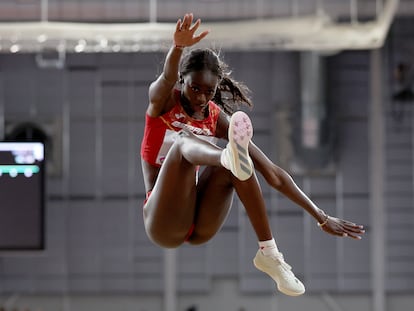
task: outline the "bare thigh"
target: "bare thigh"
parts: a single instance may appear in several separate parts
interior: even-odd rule
[[[194,220],[194,231],[188,241],[190,244],[199,244],[204,243],[211,239],[222,227],[230,211],[232,205],[234,194],[234,188],[232,183],[233,177],[229,170],[219,167],[214,167],[210,166],[205,168],[197,185],[197,191],[196,212]]]
[[[153,242],[164,247],[176,247],[183,243],[185,237],[194,220],[196,201],[196,181],[195,166],[191,164],[181,156],[177,146],[173,146],[166,158],[162,166],[151,194],[144,207],[144,221],[146,230],[149,237]]]
[[[198,207],[217,204],[219,199],[212,196],[218,184],[224,185],[223,180],[218,178],[227,176],[232,173],[216,165],[220,165],[220,160],[221,149],[210,143],[200,139],[189,133],[182,133],[178,138],[167,154],[149,198],[144,208],[144,218],[145,226],[148,236],[156,243],[165,247],[176,247],[184,242],[189,231],[196,222],[200,222],[200,217],[204,218],[206,213]],[[196,166],[203,165],[214,165],[202,174],[200,184],[196,184]],[[229,198],[225,202],[229,201],[231,206],[231,191],[228,189],[219,193],[221,198],[225,195]],[[208,181],[215,179],[217,183]],[[219,215],[215,211],[212,215]],[[207,200],[210,195],[212,200]],[[222,172],[218,174],[211,172]]]

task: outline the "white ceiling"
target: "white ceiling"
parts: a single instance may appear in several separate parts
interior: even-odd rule
[[[327,4],[339,3],[335,0],[314,0],[313,14],[292,14],[277,17],[238,19],[233,17],[231,21],[212,21],[207,17],[203,19],[202,29],[210,29],[211,32],[203,42],[207,45],[223,49],[250,50],[316,50],[326,52],[353,49],[370,49],[382,46],[395,14],[399,14],[403,5],[410,9],[414,1],[385,0],[351,1],[341,0],[342,6],[335,6],[335,11]],[[60,0],[30,0],[39,4],[43,1],[42,21],[0,22],[0,52],[6,53],[15,52],[35,52],[49,50],[87,52],[119,52],[165,50],[169,48],[175,23],[171,22],[153,22],[160,18],[150,12],[166,11],[177,16],[179,12],[172,12],[166,8],[162,11],[159,6],[170,2],[150,0],[147,3],[151,22],[131,23],[97,23],[54,21],[49,21],[49,13],[52,12],[51,4]],[[271,1],[237,1],[239,13],[246,12],[249,4],[261,4],[260,10],[256,9],[256,15],[262,16]],[[234,1],[206,0],[199,0],[198,4],[201,9],[203,4],[209,4],[209,8],[220,4],[224,7],[225,3],[235,3]],[[305,3],[293,0],[289,1],[275,1],[275,3],[289,3],[289,11],[300,12],[299,8],[291,5]],[[0,8],[3,15],[6,2],[12,0],[2,0]],[[365,22],[358,20],[360,15],[371,16]],[[73,4],[81,2],[74,0],[59,1]],[[360,14],[360,8],[365,8],[365,14]],[[338,21],[339,16],[345,17],[345,21]],[[98,4],[97,0],[83,0],[91,2]],[[340,8],[348,13],[340,13]],[[131,0],[124,0],[125,5]],[[204,8],[204,15],[209,10]],[[8,12],[12,14],[11,5]],[[368,13],[368,9],[376,11]],[[352,7],[352,3],[359,6]]]

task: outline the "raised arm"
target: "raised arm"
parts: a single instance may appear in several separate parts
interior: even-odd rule
[[[184,48],[194,45],[206,36],[210,31],[205,31],[196,36],[195,33],[201,22],[199,18],[193,25],[193,14],[186,14],[182,21],[180,18],[177,22],[173,38],[173,44],[166,56],[162,74],[149,86],[149,104],[147,112],[151,117],[156,117],[168,110],[169,106],[173,104],[172,91],[178,79],[178,75],[179,65],[182,54]]]
[[[364,233],[363,227],[352,222],[327,215],[324,211],[317,207],[312,201],[296,184],[290,175],[284,170],[275,164],[251,141],[249,148],[249,152],[256,168],[264,177],[268,184],[280,192],[307,211],[311,215],[315,218],[322,230],[328,233],[339,236],[348,236],[355,239],[360,239],[362,234]]]

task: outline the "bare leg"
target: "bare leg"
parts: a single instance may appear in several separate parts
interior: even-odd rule
[[[220,166],[221,149],[214,145],[200,139],[191,134],[186,133],[181,135],[169,152],[164,162],[151,195],[144,209],[145,222],[147,233],[153,241],[165,247],[175,247],[183,243],[190,227],[195,223],[195,230],[189,242],[195,244],[199,244],[207,241],[213,237],[221,227],[226,218],[231,206],[234,188],[236,190],[247,212],[259,240],[267,240],[273,238],[267,218],[265,205],[257,179],[254,175],[246,181],[241,181],[236,178],[226,169]],[[206,168],[201,177],[198,186],[195,182],[195,165],[213,165]]]
[[[264,200],[257,180],[255,175],[245,181],[240,181],[236,178],[226,169],[214,167],[208,167],[201,177],[199,183],[197,196],[198,200],[195,222],[195,230],[189,241],[191,244],[200,244],[206,242],[210,239],[219,231],[225,220],[230,210],[233,197],[234,188],[235,189],[246,210],[247,214],[259,241],[272,239],[272,234],[268,220]]]
[[[196,171],[196,166],[206,163],[210,165],[220,165],[220,159],[221,149],[188,133],[182,133],[171,148],[162,166],[154,186],[152,190],[151,195],[144,207],[144,222],[147,233],[151,240],[164,247],[176,247],[183,243],[189,229],[193,225],[196,211],[197,202]]]

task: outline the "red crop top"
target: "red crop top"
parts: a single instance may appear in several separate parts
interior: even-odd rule
[[[217,122],[221,108],[212,101],[208,102],[209,116],[202,120],[196,120],[187,115],[180,103],[178,98],[176,104],[176,105],[168,112],[158,117],[152,117],[146,114],[146,118],[144,134],[141,146],[141,157],[151,165],[160,166],[164,160],[168,152],[174,141],[178,131],[185,127],[195,134],[199,135],[205,139],[212,141],[216,140],[215,138]]]

